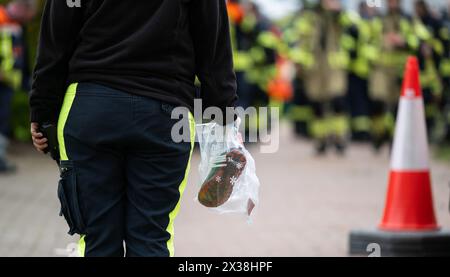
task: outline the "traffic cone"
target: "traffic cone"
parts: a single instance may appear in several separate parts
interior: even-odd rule
[[[417,58],[412,57],[408,59],[402,91],[400,99],[391,162],[391,170],[389,180],[389,185],[385,210],[383,218],[379,228],[388,231],[408,231],[435,230],[439,229],[436,221],[433,204],[430,176],[428,146],[425,118],[424,106],[419,77],[419,66]]]
[[[419,64],[416,57],[410,57],[407,61],[399,106],[391,160],[391,165],[386,204],[382,220],[376,231],[352,231],[350,235],[350,254],[366,254],[369,245],[378,244],[382,256],[450,256],[450,232],[440,230],[436,220],[433,203],[429,162],[428,146],[423,99],[421,90]]]

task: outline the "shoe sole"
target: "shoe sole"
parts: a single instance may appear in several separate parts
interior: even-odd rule
[[[216,208],[226,203],[229,199],[233,191],[234,184],[235,184],[245,168],[247,160],[243,151],[237,148],[222,154],[215,163],[210,173],[202,185],[198,195],[199,202],[203,205],[210,208]]]

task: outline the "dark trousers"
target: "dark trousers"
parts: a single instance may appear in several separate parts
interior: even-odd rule
[[[10,124],[11,108],[13,94],[13,90],[9,87],[5,85],[0,83],[0,135],[4,135],[5,136],[9,135],[10,127],[9,122]]]
[[[312,110],[313,110],[309,99],[306,93],[303,82],[304,81],[297,77],[293,80],[294,96],[291,103],[289,105],[290,112],[289,113],[292,120],[294,124],[294,131],[296,135],[306,137],[310,137],[310,131],[309,129],[314,116]]]
[[[58,124],[58,138],[61,154],[61,178],[58,189],[63,214],[69,225],[71,234],[81,234],[79,249],[81,256],[173,256],[173,222],[179,210],[180,200],[186,184],[190,158],[192,153],[193,141],[175,143],[171,137],[172,126],[180,120],[171,119],[172,106],[157,100],[133,95],[95,84],[72,84],[67,91]],[[190,115],[188,124],[191,139],[195,131],[195,123]]]
[[[368,80],[361,78],[354,74],[349,74],[348,79],[349,86],[348,91],[347,100],[348,98],[348,105],[351,117],[352,127],[352,137],[354,140],[361,141],[367,140],[369,138],[370,130],[370,100],[368,90]]]
[[[13,93],[12,89],[5,85],[0,83],[0,171],[4,170],[7,166],[6,157],[6,152],[8,144],[8,137],[10,134],[10,124],[11,108]]]
[[[444,138],[444,142],[449,143],[450,143],[450,78],[444,78],[444,98],[442,110],[443,110],[445,120],[446,130]]]
[[[350,113],[352,117],[357,117],[361,116],[370,117],[370,99],[368,93],[368,81],[357,76],[353,74],[349,74],[349,81],[348,98]]]

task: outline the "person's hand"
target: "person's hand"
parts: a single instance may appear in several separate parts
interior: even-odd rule
[[[31,133],[34,147],[41,153],[45,154],[45,150],[48,146],[48,141],[39,130],[39,124],[37,123],[31,123]]]

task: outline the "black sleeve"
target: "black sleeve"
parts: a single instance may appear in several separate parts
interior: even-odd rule
[[[233,68],[233,59],[230,35],[229,22],[226,5],[226,0],[192,0],[190,12],[191,17],[190,21],[196,59],[196,73],[201,83],[201,96],[204,108],[216,106],[225,111],[226,107],[234,107],[237,98],[236,89],[236,77]]]
[[[31,121],[40,123],[49,122],[56,123],[66,87],[69,63],[81,28],[84,8],[68,7],[66,1],[58,0],[46,0],[41,26],[36,65],[33,74],[33,81],[30,96]]]

